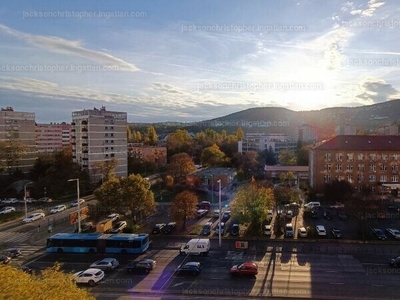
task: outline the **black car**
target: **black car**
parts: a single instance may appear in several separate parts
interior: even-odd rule
[[[332,231],[333,236],[336,238],[341,238],[341,232],[340,230],[336,228],[332,228],[331,233]]]
[[[17,248],[10,248],[5,250],[5,255],[13,258],[18,257],[20,254],[21,256],[21,250]]]
[[[235,223],[236,224],[233,224],[231,228],[230,233],[233,236],[237,236],[239,233],[239,224]]]
[[[201,272],[202,267],[200,262],[188,262],[183,265],[180,265],[175,271],[177,274],[182,275],[199,275]]]
[[[18,268],[18,269],[24,272],[29,274],[33,274],[33,271],[30,267],[26,266],[21,266],[19,267]]]
[[[338,215],[338,217],[342,220],[346,220],[348,218],[346,214],[344,212],[340,212],[339,210]]]
[[[206,236],[211,234],[212,222],[207,222],[203,227],[203,228],[200,235]]]
[[[171,222],[167,224],[163,229],[163,233],[168,234],[173,233],[171,232],[175,231],[176,227],[176,222]]]
[[[392,259],[391,259],[389,264],[391,265],[389,266],[396,267],[400,267],[400,256],[397,257]]]
[[[153,228],[152,232],[153,234],[157,234],[161,233],[164,228],[167,225],[164,223],[158,223],[160,224],[155,224],[155,226]]]
[[[311,218],[318,219],[318,211],[313,209],[311,212]]]
[[[382,230],[377,228],[373,228],[372,230],[375,235],[376,235],[378,239],[382,240],[386,240],[387,238],[387,237]]]
[[[143,259],[143,260],[131,262],[126,266],[126,270],[129,272],[148,273],[155,268],[156,264],[157,263],[153,260],[149,259]]]
[[[331,213],[328,211],[324,211],[323,213],[323,217],[328,220],[332,219],[331,218]]]

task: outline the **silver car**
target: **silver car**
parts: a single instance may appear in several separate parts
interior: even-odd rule
[[[119,261],[114,258],[103,258],[105,259],[101,260],[95,262],[90,265],[90,268],[95,268],[100,269],[105,271],[109,271],[113,270],[119,266]]]
[[[32,214],[22,220],[22,223],[30,223],[43,218],[45,217],[45,214],[43,213],[35,213],[33,214]]]

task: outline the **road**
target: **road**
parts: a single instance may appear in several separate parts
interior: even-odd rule
[[[215,297],[238,297],[244,299],[249,296],[258,297],[286,297],[295,299],[304,298],[333,299],[398,299],[398,278],[400,269],[393,269],[388,266],[390,255],[372,254],[333,254],[299,253],[284,251],[278,247],[270,247],[267,252],[251,254],[239,251],[212,250],[208,257],[188,257],[180,256],[177,250],[153,249],[138,257],[133,258],[121,256],[117,257],[121,264],[120,268],[107,274],[104,280],[96,286],[88,289],[98,299],[125,299],[129,296],[135,299],[165,299],[164,296],[168,295],[175,299],[184,299],[196,297],[200,299],[215,299]],[[51,266],[55,261],[63,262],[63,270],[69,272],[86,268],[94,261],[102,257],[95,255],[63,255],[52,254],[47,255],[29,264],[34,268],[43,268]],[[127,273],[124,268],[128,261],[141,258],[154,258],[157,262],[157,268],[147,275]],[[236,278],[231,276],[229,272],[232,265],[248,260],[257,262],[259,269],[259,274],[253,278]],[[200,261],[203,265],[202,273],[198,276],[178,276],[173,272],[179,264],[188,261]]]

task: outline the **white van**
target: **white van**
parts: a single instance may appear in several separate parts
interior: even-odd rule
[[[210,240],[208,239],[191,239],[191,240],[181,247],[180,252],[181,255],[207,255],[210,250]]]
[[[321,206],[320,202],[310,202],[306,204],[305,203],[304,207],[309,210],[310,210],[316,207],[320,207]]]

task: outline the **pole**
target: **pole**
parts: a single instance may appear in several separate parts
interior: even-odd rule
[[[67,180],[70,182],[75,181],[77,182],[77,199],[78,215],[78,233],[81,233],[81,218],[80,201],[80,195],[79,182],[79,178],[74,178],[76,179],[71,179]]]
[[[221,208],[222,210],[221,205],[221,180],[218,180],[219,188],[219,247],[223,246],[222,245],[221,234]]]
[[[27,204],[26,189],[27,185],[32,184],[32,182],[29,182],[25,184],[24,187],[24,197],[25,213],[25,217],[27,217]]]
[[[213,175],[211,175],[212,187],[212,203],[211,201],[212,207],[214,203],[213,202],[214,196],[213,181]]]

